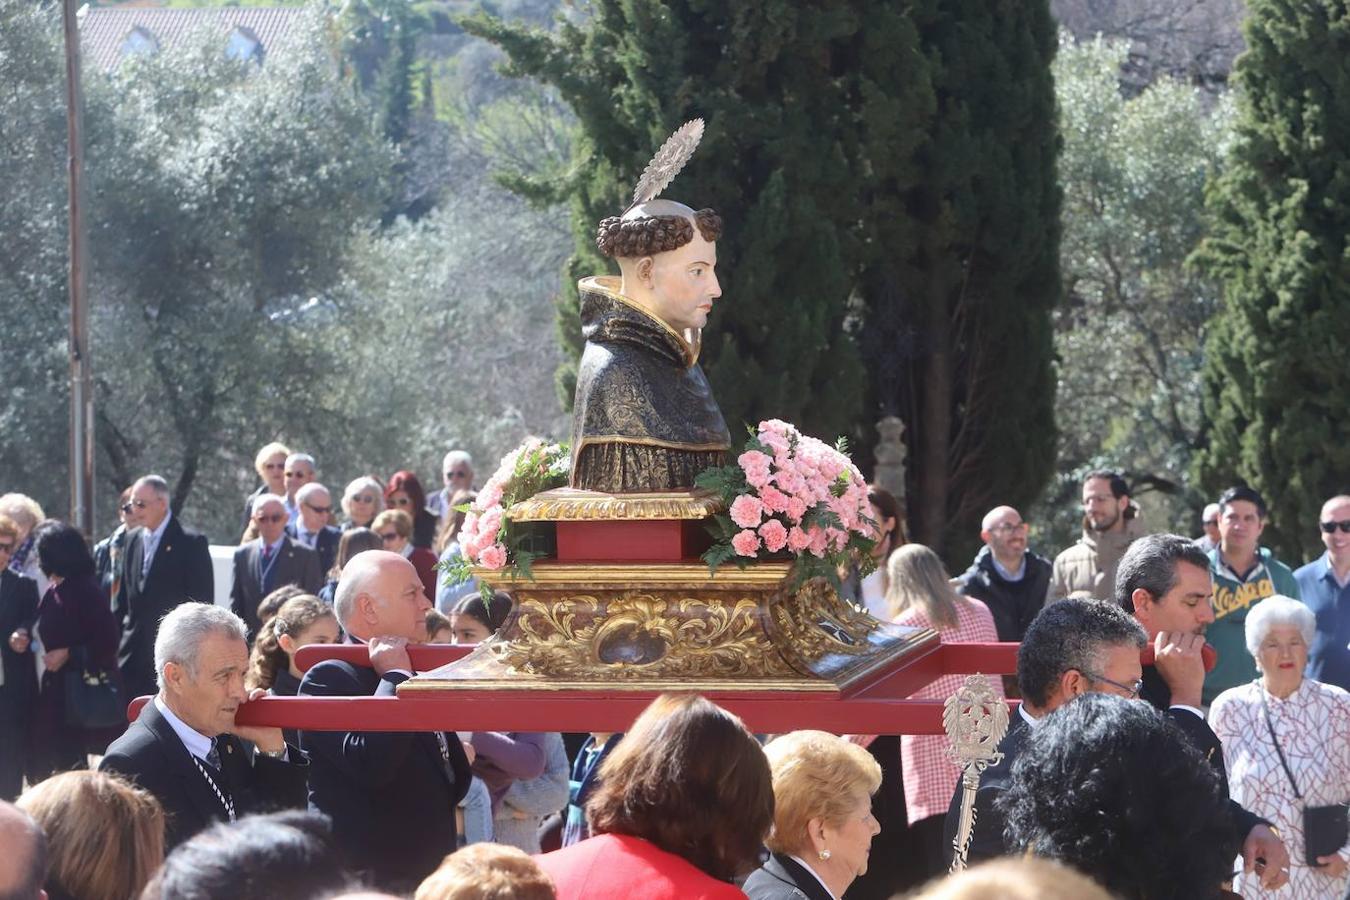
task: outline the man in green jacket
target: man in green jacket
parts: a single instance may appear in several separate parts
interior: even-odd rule
[[[1212,605],[1216,621],[1207,630],[1208,640],[1218,652],[1218,663],[1205,679],[1202,701],[1207,707],[1223,690],[1252,681],[1257,675],[1254,659],[1246,648],[1245,619],[1252,608],[1266,598],[1278,594],[1300,600],[1300,591],[1291,569],[1258,543],[1267,517],[1266,503],[1258,492],[1248,487],[1232,487],[1220,496],[1219,545],[1209,552],[1214,585]]]

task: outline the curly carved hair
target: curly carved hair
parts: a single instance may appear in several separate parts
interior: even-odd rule
[[[633,258],[675,250],[692,241],[695,225],[705,240],[713,243],[720,238],[722,231],[722,219],[713,209],[705,208],[694,213],[693,222],[681,215],[644,216],[627,220],[614,216],[603,219],[597,228],[596,245],[602,254],[611,258]]]

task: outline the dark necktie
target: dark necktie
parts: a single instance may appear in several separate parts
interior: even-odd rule
[[[221,760],[218,749],[218,738],[212,738],[209,752],[206,757],[206,762],[217,772],[221,772]]]
[[[264,545],[262,553],[262,567],[261,589],[263,594],[265,595],[271,592],[273,580],[272,575],[273,549],[270,546]]]

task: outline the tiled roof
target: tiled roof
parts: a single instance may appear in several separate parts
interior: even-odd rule
[[[299,18],[303,11],[294,7],[248,8],[225,7],[199,9],[185,8],[121,7],[113,8],[84,8],[80,17],[81,44],[84,55],[84,68],[89,71],[111,72],[122,59],[122,47],[129,33],[137,27],[153,36],[162,50],[173,47],[204,28],[221,33],[223,53],[226,37],[236,26],[246,29],[261,42],[264,52],[268,52]]]

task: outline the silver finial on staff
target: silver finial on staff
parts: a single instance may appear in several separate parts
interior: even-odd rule
[[[968,676],[963,684],[944,704],[943,725],[950,742],[947,752],[952,761],[961,771],[962,798],[957,832],[953,846],[955,852],[950,871],[954,873],[966,869],[968,851],[975,820],[974,804],[981,775],[985,769],[1002,761],[1003,755],[997,748],[1008,728],[1008,709],[1005,701],[994,689],[988,678],[980,674]]]

